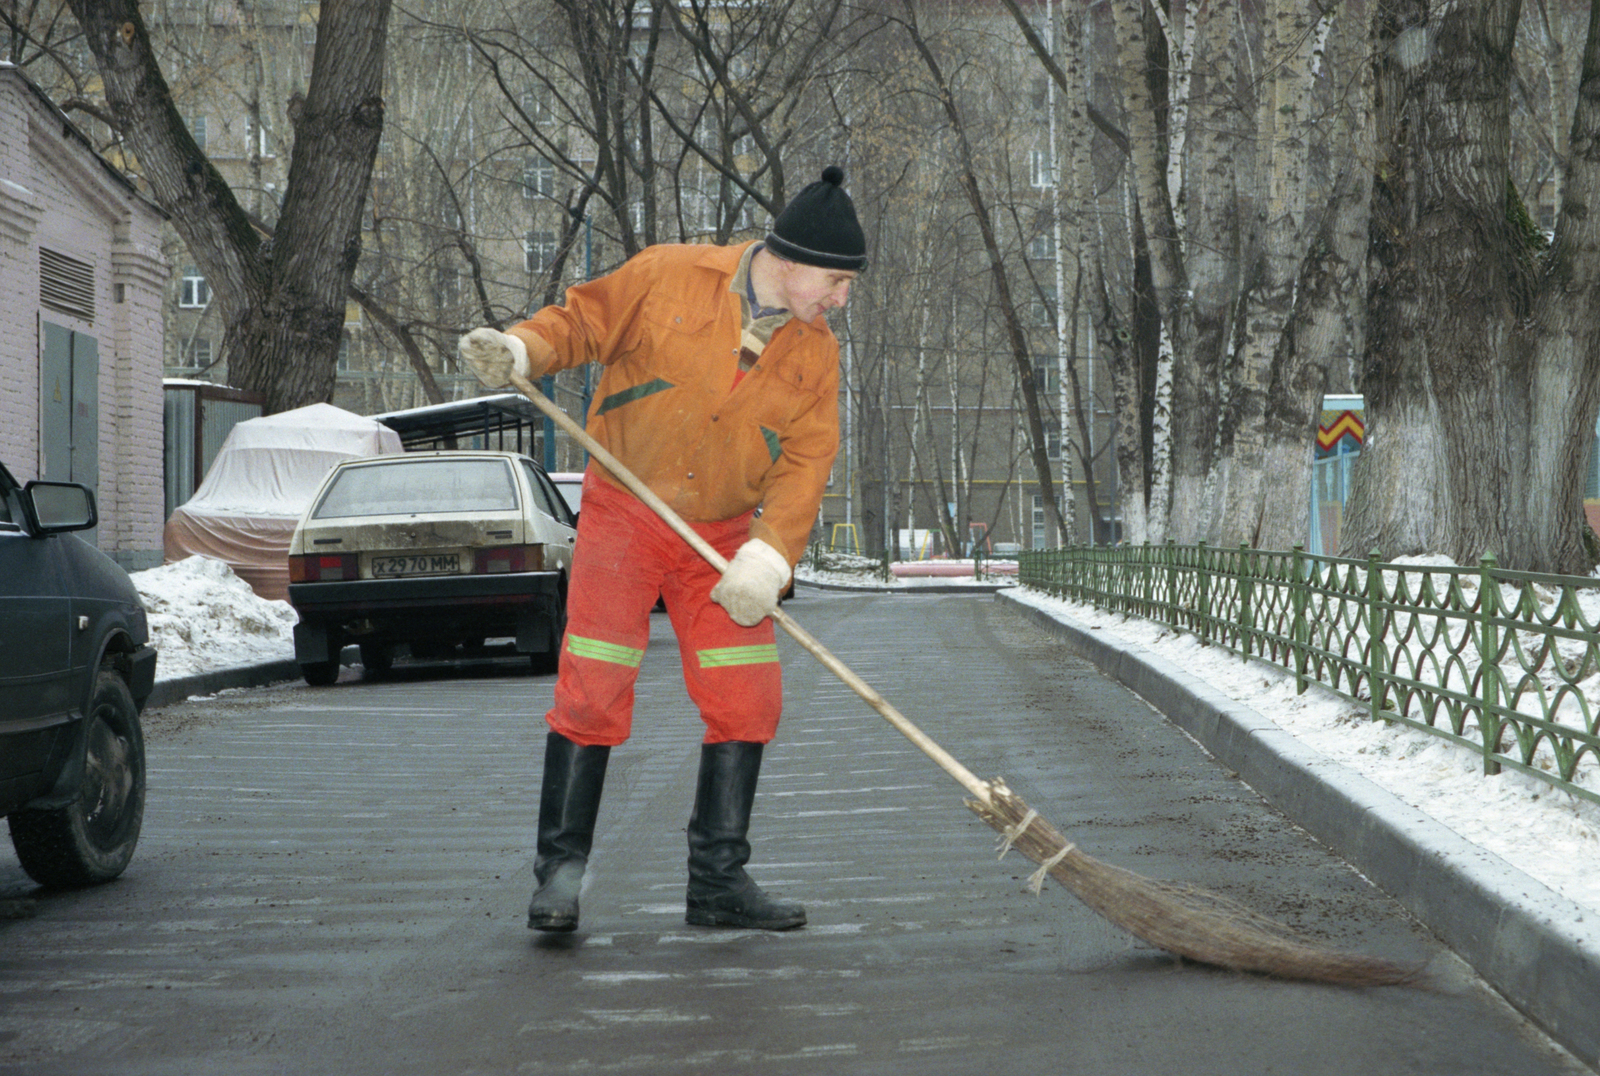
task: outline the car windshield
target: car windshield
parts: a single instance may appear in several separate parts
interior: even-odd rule
[[[313,513],[315,519],[373,515],[449,514],[467,512],[516,511],[518,506],[512,471],[503,459],[436,459],[343,468]]]

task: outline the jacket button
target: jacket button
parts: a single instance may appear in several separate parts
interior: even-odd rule
[[[692,480],[695,476],[693,472],[687,473],[687,478]]]
[[[674,319],[676,323],[681,324],[683,320],[681,316],[678,316]]]
[[[710,419],[714,422],[720,420],[720,415],[712,415]]]

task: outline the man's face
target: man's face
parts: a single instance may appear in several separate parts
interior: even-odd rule
[[[777,263],[777,284],[781,304],[802,321],[808,323],[831,310],[843,307],[848,300],[850,286],[858,273],[852,271],[822,268],[779,259]]]

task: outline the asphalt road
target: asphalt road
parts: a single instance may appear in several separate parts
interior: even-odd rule
[[[543,724],[553,682],[509,663],[427,667],[364,683],[355,669],[330,689],[291,684],[183,703],[146,715],[152,790],[140,852],[123,880],[90,892],[51,896],[34,891],[7,848],[0,850],[0,1073],[142,1076],[146,1074],[676,1073],[849,1074],[1495,1074],[1589,1073],[1538,1034],[1379,891],[1279,815],[1146,705],[1075,658],[1018,612],[986,597],[802,594],[788,611],[975,773],[1000,776],[1094,856],[1145,874],[1213,888],[1333,945],[1431,964],[1433,987],[1357,990],[1265,980],[1178,962],[1111,927],[1052,881],[1037,898],[1023,889],[1032,866],[1015,853],[997,862],[994,835],[962,806],[962,790],[808,656],[783,638],[788,706],[757,797],[752,874],[767,887],[808,904],[810,926],[787,934],[697,929],[682,924],[684,837],[702,729],[683,691],[670,626],[661,615],[640,675],[635,739],[614,752],[579,933],[561,938],[524,929]]]

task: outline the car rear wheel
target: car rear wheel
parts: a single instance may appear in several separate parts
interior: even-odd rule
[[[568,587],[566,576],[562,574],[558,584],[558,606],[555,613],[557,618],[552,647],[549,651],[530,655],[530,664],[534,675],[552,675],[558,671],[560,652],[563,644],[567,621],[566,610]]]
[[[20,864],[39,884],[57,889],[107,882],[121,874],[132,858],[141,827],[146,788],[145,756],[138,711],[126,683],[111,670],[103,669],[96,676],[87,716],[85,768],[76,797],[64,807],[20,810],[10,815],[10,831]]]
[[[300,667],[304,680],[311,686],[329,686],[337,682],[341,663],[337,660],[301,663]]]
[[[365,675],[374,677],[381,676],[389,671],[393,664],[393,650],[390,644],[383,642],[367,642],[359,644],[360,655]]]
[[[331,627],[327,629],[326,652],[330,657],[324,661],[300,661],[300,669],[303,677],[309,686],[329,686],[337,682],[341,665],[340,657],[344,646],[344,637],[342,631]]]

